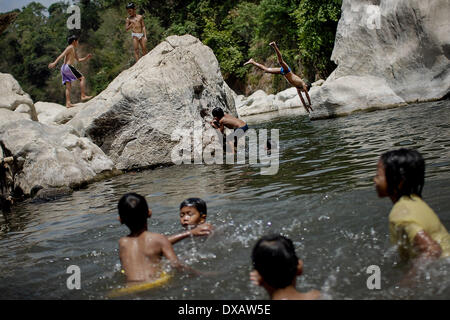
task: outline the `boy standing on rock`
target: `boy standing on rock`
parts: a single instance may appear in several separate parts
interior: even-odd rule
[[[129,15],[126,20],[126,31],[132,29],[132,35],[134,51],[134,55],[137,62],[140,58],[140,52],[139,47],[143,48],[142,49],[142,56],[147,55],[147,50],[146,46],[147,42],[147,34],[142,15],[137,15],[135,5],[134,3],[128,3],[126,7],[127,11]]]
[[[313,111],[310,98],[308,92],[310,88],[310,85],[305,83],[301,78],[293,73],[289,66],[285,63],[279,50],[275,42],[271,42],[269,45],[275,50],[281,68],[269,68],[263,65],[258,63],[251,59],[243,65],[252,64],[267,73],[275,74],[279,74],[283,75],[290,84],[296,88],[299,96],[307,112]],[[306,104],[302,95],[303,91],[309,103],[309,106]]]
[[[78,80],[80,80],[81,94],[81,100],[85,101],[93,97],[85,95],[86,83],[86,79],[73,65],[75,61],[82,62],[89,60],[92,56],[92,54],[88,54],[85,58],[79,58],[75,50],[78,46],[78,36],[73,35],[68,38],[68,46],[62,53],[54,62],[49,64],[48,67],[51,69],[55,68],[56,64],[64,57],[64,63],[61,68],[62,82],[66,87],[66,107],[69,108],[74,107],[71,103],[70,95],[71,89],[71,82]]]

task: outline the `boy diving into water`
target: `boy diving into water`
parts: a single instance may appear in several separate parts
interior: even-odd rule
[[[70,96],[71,88],[71,82],[78,80],[80,80],[81,94],[81,100],[85,101],[93,97],[85,95],[86,85],[86,79],[73,65],[75,61],[82,62],[89,60],[92,56],[92,54],[88,54],[85,58],[79,58],[75,49],[77,48],[79,44],[77,36],[73,35],[68,38],[68,46],[62,53],[54,62],[49,64],[48,67],[51,69],[55,68],[56,64],[64,57],[64,63],[61,68],[62,82],[66,87],[65,93],[66,95],[66,107],[69,108],[73,107]]]
[[[137,62],[140,58],[140,53],[139,46],[142,50],[142,56],[147,55],[147,46],[146,48],[147,40],[147,34],[142,15],[137,15],[135,5],[134,3],[128,3],[126,7],[127,11],[129,15],[126,20],[126,31],[132,29],[132,37],[133,41],[134,55]]]
[[[310,85],[305,83],[300,77],[294,74],[290,68],[285,62],[282,57],[281,53],[278,48],[275,42],[271,42],[269,45],[275,50],[279,64],[280,64],[281,68],[269,68],[263,65],[258,63],[251,59],[243,65],[252,64],[267,73],[275,74],[279,74],[283,75],[290,84],[296,88],[299,96],[307,112],[313,111],[310,98],[308,92],[310,88]],[[309,105],[306,104],[302,94],[303,91],[309,103]]]

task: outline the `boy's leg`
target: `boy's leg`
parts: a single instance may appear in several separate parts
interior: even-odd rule
[[[289,70],[289,66],[285,63],[282,57],[281,53],[278,48],[275,42],[271,42],[269,45],[274,49],[277,56],[278,61],[281,67],[287,72]]]
[[[143,55],[144,56],[148,53],[147,48],[147,42],[146,37],[145,39],[144,37],[140,39],[139,42],[142,49]]]
[[[71,103],[70,96],[71,88],[71,84],[70,82],[66,82],[65,84],[66,88],[65,90],[66,100],[66,107],[69,108],[73,107],[73,105]]]
[[[243,65],[252,64],[262,70],[267,73],[276,74],[281,74],[281,68],[269,68],[263,65],[256,62],[252,59],[249,60]]]
[[[92,96],[87,96],[85,92],[86,90],[86,80],[84,76],[83,75],[80,79],[81,98],[82,101],[92,98]]]
[[[133,43],[134,55],[136,62],[138,61],[140,57],[139,50],[139,40],[135,37],[133,37]]]

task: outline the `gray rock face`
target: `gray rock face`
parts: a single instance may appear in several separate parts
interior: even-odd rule
[[[29,117],[36,122],[38,120],[36,111],[32,100],[29,95],[24,92],[17,81],[16,81],[12,75],[8,74],[0,73],[0,109],[6,109],[14,112],[18,108],[28,108]]]
[[[225,112],[237,115],[232,91],[223,80],[217,60],[211,49],[204,45],[197,39],[189,35],[169,37],[136,63],[133,67],[123,72],[99,95],[85,104],[85,108],[67,123],[80,133],[92,139],[114,162],[118,169],[131,169],[171,163],[171,150],[178,142],[170,140],[174,130],[194,127],[194,122],[201,121],[200,111],[203,107],[210,112],[214,107],[221,107]]]
[[[14,156],[14,162],[11,167],[14,184],[11,189],[20,190],[26,195],[31,195],[33,188],[58,188],[66,186],[75,187],[99,178],[102,174],[107,175],[114,171],[114,164],[100,149],[87,138],[79,137],[72,128],[64,125],[58,126],[48,126],[38,122],[27,120],[19,120],[0,125],[0,144],[3,156],[7,157]]]
[[[78,112],[84,109],[85,104],[78,104],[71,108],[67,108],[64,106],[55,103],[43,102],[36,102],[35,105],[36,111],[38,115],[39,122],[50,125],[55,125],[64,124],[71,120]]]
[[[358,110],[396,106],[412,102],[440,99],[447,95],[450,91],[450,23],[448,18],[450,10],[450,0],[431,0],[427,1],[413,0],[343,0],[342,15],[338,25],[334,50],[331,59],[339,66],[312,97],[316,112],[311,115],[312,119],[341,115]]]

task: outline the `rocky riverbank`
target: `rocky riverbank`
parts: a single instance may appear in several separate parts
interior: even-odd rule
[[[124,71],[100,94],[90,101],[69,109],[54,103],[40,102],[34,103],[12,76],[0,73],[0,161],[3,169],[0,176],[2,204],[10,197],[21,199],[28,197],[45,198],[60,193],[65,194],[88,183],[114,175],[124,171],[172,164],[171,151],[179,142],[171,136],[175,130],[192,130],[194,123],[202,123],[205,128],[210,127],[200,114],[202,110],[210,114],[214,107],[222,107],[225,112],[237,115],[232,91],[223,80],[217,60],[211,49],[192,36],[170,36],[129,69]],[[203,147],[214,142],[204,138]],[[3,160],[8,157],[8,164]]]

